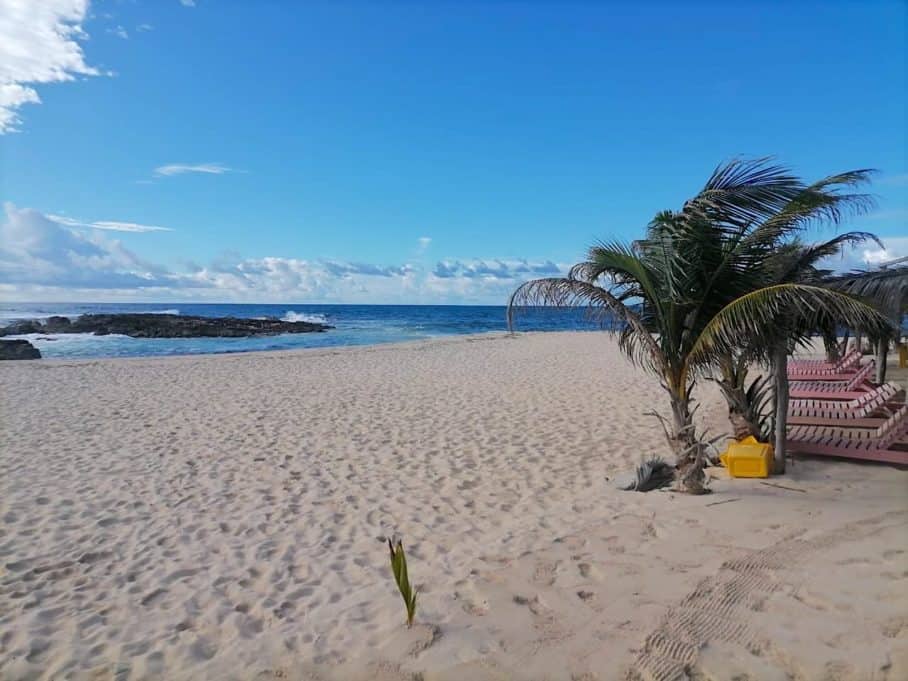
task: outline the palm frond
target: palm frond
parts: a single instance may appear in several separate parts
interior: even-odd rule
[[[741,241],[749,248],[777,246],[783,238],[801,231],[812,225],[823,224],[838,225],[847,218],[864,214],[875,206],[874,197],[866,194],[846,193],[842,190],[870,181],[873,170],[855,170],[827,177],[806,187],[781,208],[761,222],[752,224]]]
[[[804,191],[805,185],[784,166],[771,164],[769,157],[753,159],[735,159],[717,167],[701,191],[684,205],[683,214],[705,218],[716,224],[724,225],[731,233],[739,233],[742,229],[766,219],[777,213]]]
[[[754,352],[767,353],[781,342],[802,340],[815,330],[820,320],[829,317],[843,324],[857,328],[883,330],[890,329],[890,323],[884,316],[857,298],[822,287],[788,283],[766,287],[742,296],[724,307],[706,326],[691,351],[688,360],[691,366],[702,366],[710,363],[718,355],[733,354],[736,348],[745,347],[752,348]]]
[[[610,312],[623,327],[618,340],[622,349],[634,363],[661,373],[664,367],[664,359],[661,351],[640,315],[626,305],[609,291],[586,281],[564,277],[560,278],[545,278],[528,281],[518,287],[510,297],[507,308],[508,329],[513,332],[515,316],[520,308],[543,306],[566,307],[586,307],[589,314],[601,318]]]
[[[798,281],[805,283],[807,279],[812,279],[817,272],[816,266],[821,260],[840,254],[845,245],[854,246],[871,240],[883,249],[883,243],[876,235],[868,232],[850,231],[836,236],[826,241],[806,246],[796,242],[789,244],[787,248],[779,249],[776,255],[772,256],[771,265],[778,267],[774,277],[778,283]]]

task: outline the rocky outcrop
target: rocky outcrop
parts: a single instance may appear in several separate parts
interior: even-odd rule
[[[40,351],[32,345],[28,340],[0,340],[0,360],[40,359],[41,355]]]
[[[224,317],[218,318],[182,315],[129,313],[125,314],[85,314],[73,320],[65,317],[51,317],[43,322],[32,320],[17,322],[0,329],[0,336],[38,333],[49,334],[72,333],[93,333],[97,335],[120,334],[138,338],[240,337],[294,333],[321,332],[334,328],[328,325],[301,321],[284,321],[276,318],[258,319]]]

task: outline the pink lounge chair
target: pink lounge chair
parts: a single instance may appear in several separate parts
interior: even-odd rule
[[[856,373],[860,372],[864,368],[859,364],[848,368],[840,370],[805,370],[795,367],[789,367],[787,373],[789,380],[812,380],[835,381],[848,380]]]
[[[837,361],[832,363],[822,360],[801,360],[793,359],[789,360],[789,367],[796,368],[805,372],[816,370],[822,370],[845,371],[855,366],[860,362],[861,354],[858,350],[854,350],[841,358]]]
[[[836,401],[825,399],[795,399],[789,401],[789,423],[794,418],[831,419],[849,420],[854,419],[862,419],[870,416],[877,410],[885,406],[904,393],[898,384],[887,383],[865,393],[861,397],[845,401]]]
[[[789,381],[789,394],[791,398],[798,399],[842,400],[861,399],[868,391],[867,382],[873,370],[873,364],[871,361],[859,371],[844,381],[814,380],[810,381]]]
[[[792,452],[876,461],[908,465],[908,449],[902,450],[894,449],[894,445],[908,433],[908,405],[903,405],[899,410],[877,428],[872,430],[845,429],[827,426],[794,426],[788,430],[787,446]]]

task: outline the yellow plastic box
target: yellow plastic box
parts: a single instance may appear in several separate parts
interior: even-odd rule
[[[728,470],[731,477],[742,478],[762,478],[769,477],[773,462],[773,445],[766,443],[760,443],[754,437],[750,436],[740,441],[731,443],[724,454],[720,454],[720,459]]]

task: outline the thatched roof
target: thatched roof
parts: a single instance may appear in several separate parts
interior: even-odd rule
[[[826,285],[841,291],[867,300],[900,325],[902,315],[908,312],[908,265],[899,265],[894,267],[888,266],[868,271],[856,270],[849,273],[832,277],[826,281]]]

